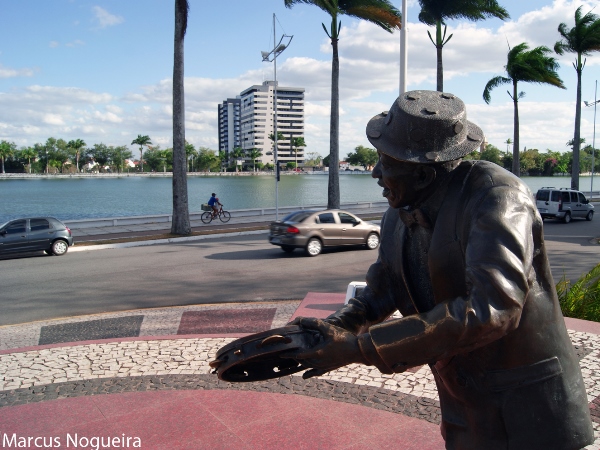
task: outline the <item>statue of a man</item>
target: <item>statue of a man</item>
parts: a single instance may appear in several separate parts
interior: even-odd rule
[[[351,363],[374,365],[385,374],[398,373],[427,363],[431,367],[438,388],[442,417],[441,430],[448,449],[578,449],[593,442],[593,431],[581,371],[561,313],[545,249],[542,221],[527,185],[499,166],[485,161],[462,161],[463,157],[479,147],[484,137],[481,129],[467,120],[464,103],[452,94],[428,91],[413,91],[401,95],[388,111],[371,118],[367,126],[367,137],[377,150],[380,159],[372,172],[391,206],[382,218],[379,257],[366,274],[367,287],[346,306],[324,320],[300,318],[293,322],[324,335],[319,345],[292,355],[307,369],[303,377],[317,376]],[[404,316],[399,319],[384,321],[397,310]]]

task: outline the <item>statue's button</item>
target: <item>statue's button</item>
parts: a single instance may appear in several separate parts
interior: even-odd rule
[[[464,125],[460,122],[459,122],[454,125],[454,130],[455,134],[460,134],[462,131],[464,127]]]
[[[412,95],[408,95],[407,98],[409,100],[419,100],[420,98],[420,96],[419,95],[411,94]]]
[[[433,115],[438,113],[438,111],[436,109],[429,107],[424,109],[425,113],[430,114],[428,115]]]
[[[441,96],[442,98],[447,99],[453,99],[456,97],[452,94],[448,93],[442,93]]]
[[[379,131],[375,130],[371,130],[369,131],[368,132],[368,136],[372,138],[378,138],[382,135],[381,134]]]
[[[410,132],[410,139],[416,142],[422,141],[425,137],[425,131],[421,129],[418,128],[414,129]]]
[[[425,155],[426,158],[431,161],[438,161],[440,158],[439,154],[437,152],[431,151],[433,152],[427,152]]]
[[[468,134],[467,138],[472,141],[479,141],[481,138],[479,136],[469,133],[471,134]]]

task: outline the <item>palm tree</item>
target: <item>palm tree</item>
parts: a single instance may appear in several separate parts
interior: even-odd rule
[[[509,152],[509,148],[511,144],[512,146],[513,142],[511,138],[509,138],[503,142],[507,145],[507,149],[506,153],[508,156]]]
[[[26,158],[28,161],[29,173],[31,173],[31,159],[36,157],[38,155],[37,154],[36,150],[32,147],[26,147],[28,148],[23,148],[20,153],[20,154],[22,158]]]
[[[338,16],[346,15],[371,22],[391,33],[395,28],[399,29],[401,24],[401,17],[400,13],[389,0],[284,0],[286,7],[291,8],[297,4],[310,4],[318,7],[331,16],[331,23],[329,29],[323,24],[322,25],[331,42],[333,52],[332,63],[331,103],[330,124],[330,161],[328,187],[328,208],[337,210],[340,206],[339,173],[339,67],[338,44],[341,26],[341,20],[338,24]]]
[[[245,156],[245,152],[242,148],[238,147],[235,147],[231,153],[232,157],[235,162],[235,167],[237,173],[238,171],[238,166],[237,161]]]
[[[228,155],[225,151],[219,149],[218,154],[218,158],[220,161],[220,165],[222,172],[224,166],[227,167]]]
[[[247,152],[247,156],[252,160],[253,164],[253,170],[255,173],[256,160],[262,156],[262,152],[260,149],[256,148],[252,148]]]
[[[305,142],[304,137],[293,137],[294,138],[291,138],[290,144],[292,147],[295,155],[295,159],[296,169],[297,167],[297,158],[298,148],[301,147],[306,147],[306,143]]]
[[[141,170],[143,173],[143,147],[144,145],[149,146],[147,145],[152,144],[150,137],[147,135],[138,135],[138,137],[132,141],[131,145],[139,145],[140,147],[140,158]]]
[[[191,158],[191,165],[190,172],[193,172],[194,166],[194,159],[198,154],[193,144],[191,144],[186,141],[185,145],[185,149],[186,157],[189,161]]]
[[[524,92],[518,92],[518,81],[544,84],[548,84],[565,89],[562,81],[556,72],[559,66],[555,59],[546,55],[552,51],[543,45],[530,50],[526,43],[522,43],[508,51],[506,70],[508,77],[497,76],[488,81],[483,92],[483,98],[488,105],[491,100],[491,90],[503,84],[513,84],[512,94],[507,91],[513,101],[514,111],[514,127],[512,173],[520,177],[519,150],[519,127],[518,100],[525,96]]]
[[[4,140],[3,139],[0,143],[0,157],[2,164],[2,173],[5,173],[5,159],[14,155],[15,149],[16,148],[15,144]]]
[[[472,21],[477,21],[492,17],[496,17],[502,20],[509,18],[508,12],[498,4],[496,0],[419,0],[421,10],[419,14],[419,21],[430,26],[435,26],[436,30],[436,36],[435,41],[428,30],[428,36],[436,48],[437,54],[437,91],[443,92],[443,63],[442,54],[443,48],[453,36],[452,34],[446,38],[446,26],[445,21],[448,19],[466,19]],[[442,24],[444,28],[442,32]]]
[[[81,139],[78,139],[74,140],[68,141],[67,148],[71,149],[75,152],[76,160],[76,168],[78,173],[79,171],[79,160],[81,149],[87,144]]]
[[[582,56],[588,55],[593,51],[600,51],[600,20],[598,16],[589,12],[583,17],[581,12],[582,6],[575,11],[575,26],[569,30],[564,22],[558,26],[558,31],[562,37],[562,40],[556,42],[554,48],[555,52],[561,55],[565,52],[569,52],[578,54],[576,60],[573,64],[577,74],[576,112],[575,117],[573,156],[571,183],[571,188],[579,190],[579,178],[580,164],[579,160],[580,152],[581,99],[581,83],[582,73],[586,60],[582,60]]]
[[[175,0],[174,60],[173,73],[173,161],[172,168],[173,172],[172,179],[173,211],[171,234],[186,235],[191,233],[189,214],[187,180],[187,159],[185,149],[185,115],[184,92],[184,40],[187,28],[189,5],[188,0]]]

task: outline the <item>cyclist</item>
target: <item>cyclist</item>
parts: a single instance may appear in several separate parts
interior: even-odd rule
[[[219,201],[219,199],[217,198],[215,193],[212,193],[210,198],[208,202],[208,205],[212,207],[213,210],[212,215],[213,218],[217,217],[219,209],[218,206],[223,206]]]

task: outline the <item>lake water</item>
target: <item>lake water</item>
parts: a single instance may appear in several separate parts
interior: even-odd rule
[[[92,177],[81,178],[56,177],[25,179],[0,179],[0,223],[17,217],[41,215],[51,215],[63,220],[88,218],[170,214],[172,210],[172,181],[170,177],[145,177],[141,176],[121,177]],[[207,202],[212,191],[216,193],[228,210],[270,207],[275,206],[275,185],[274,176],[189,176],[188,181],[188,192],[190,211],[199,211],[201,204]],[[279,206],[327,205],[328,175],[281,176],[278,199]],[[340,180],[341,203],[383,200],[380,188],[369,174],[341,174]],[[523,177],[534,193],[542,186],[570,187],[570,177]],[[590,177],[581,177],[580,186],[583,191],[590,191]],[[596,175],[594,181],[596,192],[600,186],[600,180]]]

